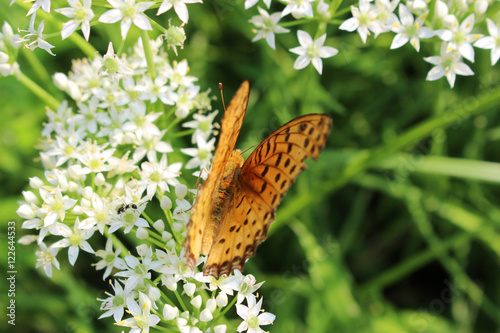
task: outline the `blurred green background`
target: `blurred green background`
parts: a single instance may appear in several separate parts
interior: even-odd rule
[[[279,36],[275,52],[262,40],[252,44],[252,27],[248,21],[254,13],[243,10],[241,3],[218,0],[190,6],[190,20],[186,28],[187,42],[178,59],[187,58],[202,90],[211,88],[214,96],[218,96],[218,82],[224,82],[226,103],[244,78],[250,80],[252,87],[248,111],[237,146],[243,150],[257,143],[279,126],[302,114],[320,112],[333,115],[334,127],[324,153],[299,178],[281,204],[267,240],[248,263],[245,271],[266,282],[259,293],[264,296],[264,308],[278,316],[273,325],[261,328],[276,332],[500,332],[500,162],[500,106],[499,66],[490,67],[489,51],[476,49],[476,63],[471,65],[474,77],[459,77],[453,90],[444,79],[433,82],[424,81],[431,66],[421,58],[438,53],[434,45],[423,43],[420,54],[408,46],[390,52],[391,34],[383,35],[363,46],[357,34],[330,30],[326,44],[340,49],[338,56],[324,60],[323,76],[319,76],[312,66],[300,71],[293,70],[294,56],[286,50],[298,45],[295,33]],[[99,320],[99,299],[110,286],[91,268],[92,256],[81,256],[73,269],[61,258],[61,271],[55,271],[52,280],[35,268],[34,247],[16,246],[16,327],[7,326],[5,316],[0,323],[0,331],[20,332],[122,332],[108,320]],[[4,244],[7,221],[17,220],[17,237],[25,234],[15,213],[30,177],[44,175],[35,148],[45,117],[44,105],[12,77],[0,79],[0,144],[2,240]],[[34,54],[22,49],[19,59],[23,72],[62,101],[64,95],[54,88],[51,78],[33,69],[38,60],[49,74],[70,71],[71,60],[85,56],[73,44],[61,42],[59,36],[48,40],[55,45],[56,58],[38,49]],[[104,55],[109,40],[119,42],[117,25],[92,27],[91,43]],[[3,4],[0,13],[1,23],[6,20],[15,28],[27,29],[26,9]],[[1,247],[1,272],[7,272],[6,244]],[[1,305],[5,310],[7,299],[6,284],[2,282]],[[154,11],[147,12],[165,27],[170,15],[157,18]],[[138,38],[138,30],[132,27],[127,40],[131,43]],[[219,98],[212,107],[221,110]]]

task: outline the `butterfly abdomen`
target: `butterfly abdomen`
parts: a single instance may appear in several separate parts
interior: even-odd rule
[[[240,150],[234,150],[231,154],[225,166],[219,185],[215,194],[215,198],[211,216],[212,224],[207,226],[203,240],[202,249],[201,253],[208,254],[214,238],[217,233],[222,217],[223,213],[234,190],[237,183],[238,176],[244,161]]]
[[[218,219],[220,223],[222,212],[237,183],[237,178],[241,170],[244,160],[241,154],[241,150],[234,150],[231,154],[223,172],[219,186],[216,193],[217,197],[215,201],[213,212],[214,219]]]

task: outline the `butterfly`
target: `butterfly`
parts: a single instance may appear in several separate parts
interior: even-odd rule
[[[247,107],[250,87],[248,81],[244,81],[232,99],[221,121],[221,130],[210,173],[199,189],[193,209],[192,215],[187,225],[187,233],[183,246],[185,250],[186,265],[194,270],[200,253],[208,256],[202,272],[206,276],[211,275],[218,279],[221,275],[228,274],[235,269],[242,271],[247,259],[255,254],[257,246],[266,238],[269,226],[274,220],[276,209],[287,190],[294,182],[299,173],[306,169],[305,158],[312,157],[315,161],[326,144],[332,125],[332,117],[324,114],[311,114],[299,117],[283,125],[261,142],[244,162],[241,150],[233,150],[236,143]]]

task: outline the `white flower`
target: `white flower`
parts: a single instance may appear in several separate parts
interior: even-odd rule
[[[381,31],[380,25],[376,19],[376,14],[372,6],[368,0],[359,0],[359,8],[351,5],[351,10],[353,17],[343,22],[339,27],[339,29],[349,31],[351,32],[357,30],[363,42],[366,43],[367,37],[371,31],[378,35]]]
[[[236,309],[237,313],[244,321],[238,326],[237,331],[242,332],[246,330],[250,333],[266,333],[258,326],[265,325],[269,325],[273,323],[276,316],[268,312],[261,313],[262,297],[259,302],[255,303],[255,299],[249,299],[248,306],[241,304],[236,304]]]
[[[50,54],[54,56],[56,55],[50,50],[55,47],[44,40],[43,29],[44,31],[44,20],[41,21],[37,29],[34,28],[35,22],[36,14],[33,14],[30,19],[29,27],[27,31],[21,30],[23,32],[28,32],[20,41],[24,42],[28,42],[27,47],[29,47],[32,51],[37,48],[40,48],[46,51]]]
[[[186,40],[186,36],[185,31],[183,27],[184,23],[180,26],[171,25],[171,20],[169,20],[169,26],[165,33],[165,34],[162,35],[165,40],[167,43],[167,47],[168,49],[172,48],[177,57],[178,53],[177,52],[177,47],[180,47],[180,49],[183,49],[185,40]]]
[[[14,74],[19,72],[19,66],[17,62],[15,62],[11,64],[9,60],[10,58],[8,54],[4,52],[0,51],[0,75],[5,76],[14,75]]]
[[[299,30],[297,34],[299,42],[302,46],[290,49],[290,52],[300,55],[297,59],[294,64],[294,69],[300,69],[304,68],[311,62],[318,72],[320,74],[322,74],[322,63],[321,58],[328,58],[333,56],[337,54],[338,50],[332,47],[324,46],[323,45],[326,39],[326,34],[322,35],[317,39],[313,41],[310,35],[305,31]]]
[[[94,229],[81,229],[79,224],[80,224],[79,218],[77,217],[74,224],[73,230],[64,224],[60,228],[60,233],[64,238],[55,243],[50,246],[56,248],[68,247],[68,262],[73,266],[77,259],[79,252],[79,248],[89,253],[94,253],[94,251],[86,240],[90,238],[94,234]]]
[[[180,20],[185,23],[187,23],[189,18],[189,15],[188,10],[186,4],[191,3],[202,3],[202,0],[163,0],[163,1],[158,10],[157,15],[159,15],[167,11],[173,7]]]
[[[132,23],[140,29],[145,30],[152,30],[152,27],[147,16],[142,13],[156,3],[154,2],[140,2],[136,3],[136,0],[107,0],[107,2],[114,8],[107,11],[100,16],[99,21],[105,23],[115,23],[121,20],[121,33],[122,39],[125,39],[127,35]]]
[[[123,316],[125,306],[127,306],[126,302],[128,298],[133,298],[133,289],[123,288],[119,281],[115,279],[115,283],[111,285],[115,294],[113,295],[108,292],[105,292],[109,297],[105,299],[97,299],[102,302],[100,309],[107,311],[101,315],[99,319],[107,317],[113,315],[114,320],[117,322],[121,320]]]
[[[90,21],[95,16],[91,8],[92,3],[91,0],[82,0],[83,4],[80,0],[67,0],[70,7],[55,9],[55,11],[71,19],[64,24],[61,33],[62,39],[69,37],[78,27],[81,23],[81,29],[84,36],[87,41],[89,40],[90,28]]]
[[[420,47],[420,38],[431,38],[435,33],[429,28],[423,26],[423,25],[428,14],[428,12],[423,14],[414,21],[413,15],[405,5],[399,4],[399,10],[400,22],[396,22],[393,24],[392,31],[397,33],[391,45],[391,49],[399,48],[409,41],[411,44],[418,52]]]
[[[39,191],[44,204],[40,210],[40,212],[46,214],[44,220],[44,226],[48,226],[56,222],[57,218],[58,219],[63,222],[67,210],[74,206],[77,200],[69,198],[67,195],[63,196],[61,191],[59,187],[55,187],[50,191],[42,187]]]
[[[52,277],[52,265],[60,271],[60,266],[56,256],[58,252],[58,248],[47,248],[44,243],[39,243],[40,250],[36,251],[37,261],[36,268],[43,267],[45,273],[48,277]]]
[[[448,23],[449,29],[441,29],[436,31],[436,33],[440,38],[448,43],[447,48],[447,52],[451,52],[453,50],[458,50],[463,57],[472,62],[474,62],[474,50],[471,44],[472,43],[482,37],[482,35],[472,33],[475,18],[474,14],[470,14],[459,26],[458,20],[455,16],[451,16],[450,22]]]
[[[13,55],[15,50],[21,46],[20,41],[20,37],[18,34],[14,34],[12,29],[10,25],[6,22],[4,22],[0,36],[0,75],[5,76],[13,75],[19,73],[19,65],[16,61],[11,61],[9,54]]]
[[[289,32],[289,29],[286,29],[278,25],[278,21],[280,20],[282,16],[279,12],[270,15],[263,9],[259,7],[258,8],[260,15],[255,16],[249,21],[257,27],[257,35],[251,40],[254,42],[263,38],[265,38],[269,46],[273,49],[275,49],[275,33],[284,33]]]
[[[164,307],[163,311],[163,315],[166,320],[172,320],[178,317],[179,315],[179,309],[168,304],[165,304]]]
[[[194,157],[186,163],[185,168],[187,169],[200,168],[200,169],[208,167],[210,162],[212,158],[212,152],[215,146],[215,138],[213,138],[207,142],[203,137],[199,136],[197,138],[197,148],[181,148],[181,152],[188,155]]]
[[[187,87],[191,88],[194,87],[194,83],[198,78],[188,75],[187,75],[190,69],[188,63],[186,59],[179,62],[174,61],[173,66],[169,66],[165,68],[162,72],[162,74],[165,78],[169,80],[169,84],[173,90],[177,89],[181,86]]]
[[[313,11],[311,3],[312,2],[317,0],[284,0],[284,1],[287,5],[284,9],[281,15],[285,16],[291,13],[294,18],[298,19],[302,17],[302,16],[313,17]]]
[[[98,127],[97,123],[97,119],[100,115],[98,111],[98,101],[96,98],[92,98],[88,103],[77,102],[79,112],[72,119],[76,124],[81,125],[82,129],[89,132],[93,134],[97,132]]]
[[[175,116],[181,118],[185,118],[189,113],[193,109],[197,103],[196,97],[198,96],[199,92],[199,86],[193,86],[187,87],[181,86],[177,92],[177,98],[175,102],[176,107]]]
[[[111,220],[111,224],[108,232],[112,233],[122,227],[126,227],[123,232],[126,234],[130,232],[134,226],[139,227],[149,227],[148,222],[144,218],[140,217],[140,215],[144,209],[146,205],[142,205],[135,209],[127,209],[123,212],[115,214]]]
[[[2,27],[2,30],[0,34],[0,48],[1,50],[5,50],[12,47],[12,48],[17,49],[21,46],[20,41],[20,37],[18,34],[14,34],[14,32],[11,26],[5,21]]]
[[[106,269],[103,275],[103,281],[110,275],[111,271],[114,267],[121,269],[126,269],[126,265],[124,261],[119,256],[121,251],[121,247],[119,245],[114,252],[112,246],[112,239],[113,238],[109,237],[106,243],[105,250],[100,249],[95,252],[96,256],[103,259],[95,264],[96,270],[100,270],[106,268]]]
[[[151,309],[151,299],[147,296],[141,292],[139,292],[139,304],[131,298],[127,298],[127,304],[128,310],[133,316],[133,318],[129,318],[116,323],[116,325],[125,326],[131,328],[131,332],[142,333],[147,333],[150,331],[150,327],[154,326],[160,322],[160,318],[156,315],[153,315],[150,313]]]
[[[446,43],[444,43],[441,49],[441,56],[436,56],[428,57],[424,58],[424,60],[436,66],[431,69],[428,74],[426,80],[430,81],[437,80],[445,75],[451,87],[453,88],[455,80],[457,74],[460,75],[469,76],[474,74],[468,65],[462,62],[462,58],[459,53],[455,50],[447,53]]]
[[[183,251],[178,256],[174,249],[173,251],[168,251],[156,250],[156,256],[158,259],[164,261],[162,265],[155,270],[163,274],[161,278],[163,283],[163,284],[168,286],[173,287],[176,282],[183,279],[193,277],[194,273],[190,268],[185,265],[186,259],[184,258]]]
[[[110,222],[111,210],[111,206],[107,200],[101,197],[96,193],[92,193],[90,205],[82,208],[82,212],[89,217],[81,221],[81,228],[86,229],[93,228],[96,224],[101,234],[104,234],[104,227]]]
[[[124,287],[132,289],[139,284],[142,284],[144,279],[151,280],[151,275],[150,270],[158,268],[162,263],[161,261],[153,261],[151,248],[148,248],[147,253],[140,260],[136,257],[132,255],[125,256],[125,261],[128,267],[128,268],[122,271],[115,274],[115,276],[124,277],[128,278]]]
[[[171,145],[162,140],[163,135],[165,134],[166,130],[164,130],[157,133],[153,131],[144,131],[141,136],[136,142],[137,148],[133,156],[133,161],[139,161],[146,155],[149,161],[154,162],[158,160],[156,156],[157,152],[163,154],[170,152],[173,152]]]
[[[159,97],[164,104],[173,105],[176,97],[170,85],[167,85],[167,80],[165,77],[159,76],[154,79],[148,76],[146,77],[142,77],[140,82],[137,87],[136,90],[141,93],[140,99],[148,101],[155,103]]]
[[[222,325],[218,325],[214,327],[214,333],[226,333],[227,329],[227,326],[223,324]]]
[[[109,149],[104,148],[109,144],[105,143],[99,146],[95,142],[93,143],[87,142],[82,153],[78,158],[79,161],[90,170],[95,173],[100,172],[109,171],[111,168],[108,163],[108,159],[112,156],[115,151],[113,148]]]
[[[217,115],[218,111],[213,112],[206,115],[197,113],[193,114],[194,120],[183,123],[183,127],[195,129],[194,133],[193,133],[191,142],[193,143],[197,142],[199,135],[206,141],[208,140],[212,133],[214,126],[213,122],[216,115]]]
[[[35,0],[32,6],[26,15],[27,16],[31,15],[32,14],[38,10],[40,8],[42,8],[42,10],[48,13],[50,13],[50,8],[51,0]]]
[[[99,75],[108,75],[111,79],[115,79],[116,75],[125,74],[130,75],[134,73],[129,67],[125,65],[125,62],[120,59],[114,52],[113,45],[111,41],[108,45],[107,53],[103,56],[102,60],[102,64],[98,71]]]
[[[494,20],[487,18],[487,25],[490,36],[483,37],[474,43],[474,46],[485,49],[491,49],[491,62],[492,66],[496,64],[500,57],[500,29],[499,24],[495,24]]]
[[[108,172],[108,177],[112,177],[115,175],[122,175],[126,173],[129,173],[137,169],[137,167],[134,162],[134,161],[128,158],[130,151],[128,151],[120,158],[113,156],[110,157],[108,162],[112,169]]]
[[[141,163],[141,167],[142,171],[140,171],[141,179],[141,186],[147,188],[147,195],[152,197],[159,188],[162,193],[169,190],[169,185],[175,186],[179,183],[176,178],[179,176],[182,163],[178,162],[167,166],[167,158],[164,154],[159,162],[153,161]]]
[[[373,12],[376,13],[376,21],[378,24],[380,29],[379,33],[390,31],[393,24],[399,21],[394,11],[398,4],[400,0],[376,0],[372,8]]]
[[[420,13],[428,11],[428,7],[427,2],[428,4],[429,0],[408,0],[407,3],[408,8],[413,12],[417,12]]]
[[[245,9],[248,9],[254,6],[259,0],[245,0],[245,5],[244,3]],[[271,2],[271,0],[263,0],[263,1],[267,7],[268,8],[270,8]]]
[[[65,138],[60,135],[56,136],[56,139],[53,143],[53,148],[46,152],[47,156],[57,156],[56,167],[60,166],[70,159],[74,159],[78,158],[79,154],[78,150],[80,145],[82,142],[82,138],[78,137],[77,132],[76,134]]]

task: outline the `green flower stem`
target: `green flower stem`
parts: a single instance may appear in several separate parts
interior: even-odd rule
[[[404,201],[423,239],[427,241],[430,253],[426,253],[423,258],[419,255],[417,264],[425,264],[425,259],[437,259],[458,284],[460,288],[464,290],[475,305],[482,308],[495,322],[500,323],[500,311],[482,291],[480,287],[467,275],[455,258],[450,255],[448,249],[453,245],[458,245],[469,239],[464,236],[479,238],[487,244],[491,242],[490,248],[497,248],[498,239],[491,239],[490,235],[495,235],[495,230],[490,223],[480,216],[471,212],[464,212],[459,215],[455,214],[448,216],[448,212],[452,205],[461,210],[461,204],[453,204],[442,198],[437,199],[442,205],[437,214],[449,221],[456,224],[456,219],[463,215],[469,224],[462,223],[466,235],[462,234],[453,238],[453,242],[449,239],[443,242],[434,231],[429,215],[423,206],[423,198],[429,198],[428,194],[416,187],[400,184],[397,191],[390,191],[389,187],[383,178],[378,176],[365,175],[354,180],[360,185],[382,191]],[[411,264],[416,263],[405,259],[397,271],[392,270],[390,278],[398,280],[409,274],[405,269],[412,268]],[[373,288],[383,287],[371,284]],[[497,249],[496,254],[500,255]]]
[[[52,79],[46,68],[39,59],[34,52],[28,49],[24,49],[22,53],[22,57],[26,59],[31,67],[34,73],[32,77],[39,82],[50,82]],[[49,88],[60,93],[61,92],[53,87]],[[45,110],[42,111],[45,112]]]
[[[188,310],[182,299],[177,290],[175,290],[173,291],[181,307],[183,312]]]
[[[170,137],[173,138],[188,136],[192,135],[195,131],[195,129],[188,129],[190,130],[186,130],[171,134]]]
[[[225,315],[229,309],[233,308],[233,307],[236,303],[237,299],[237,295],[235,295],[232,301],[220,312],[220,316],[219,316],[216,318],[214,318],[214,322],[217,322],[217,320]]]
[[[157,30],[162,32],[164,35],[167,31],[167,29],[155,21],[156,20],[149,19],[149,20],[153,27],[157,29]],[[152,8],[154,8],[153,6]]]
[[[344,169],[338,174],[332,175],[330,180],[325,180],[321,185],[299,195],[288,201],[288,204],[281,208],[277,216],[276,221],[270,231],[271,234],[283,226],[286,221],[305,209],[313,203],[319,201],[328,194],[332,193],[348,183],[352,178],[366,170],[392,154],[408,146],[414,145],[427,136],[433,135],[441,130],[444,135],[444,130],[450,126],[458,124],[468,118],[486,111],[499,105],[500,103],[500,87],[496,87],[477,96],[462,105],[440,115],[436,116],[417,125],[407,131],[392,141],[379,147],[368,151],[364,151],[348,161]]]
[[[154,80],[157,76],[156,69],[154,65],[153,55],[152,52],[150,44],[150,40],[147,31],[143,30],[141,30],[141,38],[147,63],[148,69],[149,74],[150,74],[152,79]]]
[[[75,31],[75,32],[71,34],[68,38],[70,40],[85,54],[85,56],[91,59],[94,59],[96,55],[97,51],[93,46],[93,45],[86,41],[84,37]]]
[[[173,238],[177,244],[182,245],[182,243],[179,238],[176,232],[173,227],[173,222],[174,224],[172,212],[171,210],[163,210],[165,216],[167,220],[169,228]]]
[[[350,11],[350,7],[349,6],[344,8],[339,11],[336,10],[339,8],[343,1],[341,0],[332,0],[329,5],[330,7],[329,9],[332,16],[333,18],[336,14],[337,15],[343,14]]]
[[[50,108],[54,110],[58,109],[61,103],[61,102],[56,99],[45,90],[42,88],[23,73],[21,72],[17,77],[19,81],[39,98]]]

